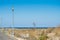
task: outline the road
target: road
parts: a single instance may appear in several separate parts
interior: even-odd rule
[[[0,32],[0,40],[17,40],[13,38],[8,36],[4,33]]]

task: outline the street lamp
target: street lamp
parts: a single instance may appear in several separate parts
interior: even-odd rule
[[[2,24],[1,15],[0,18],[0,26],[2,29]]]
[[[14,38],[14,7],[12,7],[12,35]]]
[[[0,28],[2,23],[1,17],[0,15]]]
[[[2,25],[2,19],[0,15],[0,26],[3,30]]]

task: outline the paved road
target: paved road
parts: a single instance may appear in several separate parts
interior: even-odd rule
[[[8,36],[4,33],[0,32],[0,40],[17,40],[13,38]]]

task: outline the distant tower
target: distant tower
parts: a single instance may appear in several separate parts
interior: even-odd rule
[[[36,23],[34,22],[33,22],[33,27],[34,31],[36,27]]]
[[[36,27],[36,23],[34,22],[33,21],[33,26]]]

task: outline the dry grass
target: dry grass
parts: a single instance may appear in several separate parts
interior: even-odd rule
[[[44,30],[45,33],[45,30],[46,30],[46,34],[47,33],[55,32],[57,34],[55,35],[60,35],[60,28],[50,28],[46,29],[14,29],[14,36],[19,37],[20,37],[21,34],[27,34],[27,32],[32,39],[33,37],[37,39],[41,36],[40,35],[43,31]],[[12,30],[10,29],[8,29],[8,33],[11,34]]]
[[[28,33],[30,37],[34,37],[38,39],[40,35],[40,33],[43,31],[40,29],[24,29],[26,30],[22,29],[16,29],[14,30],[14,34],[16,37],[20,37],[21,34],[27,34]],[[8,31],[9,35],[12,31],[10,28]]]

